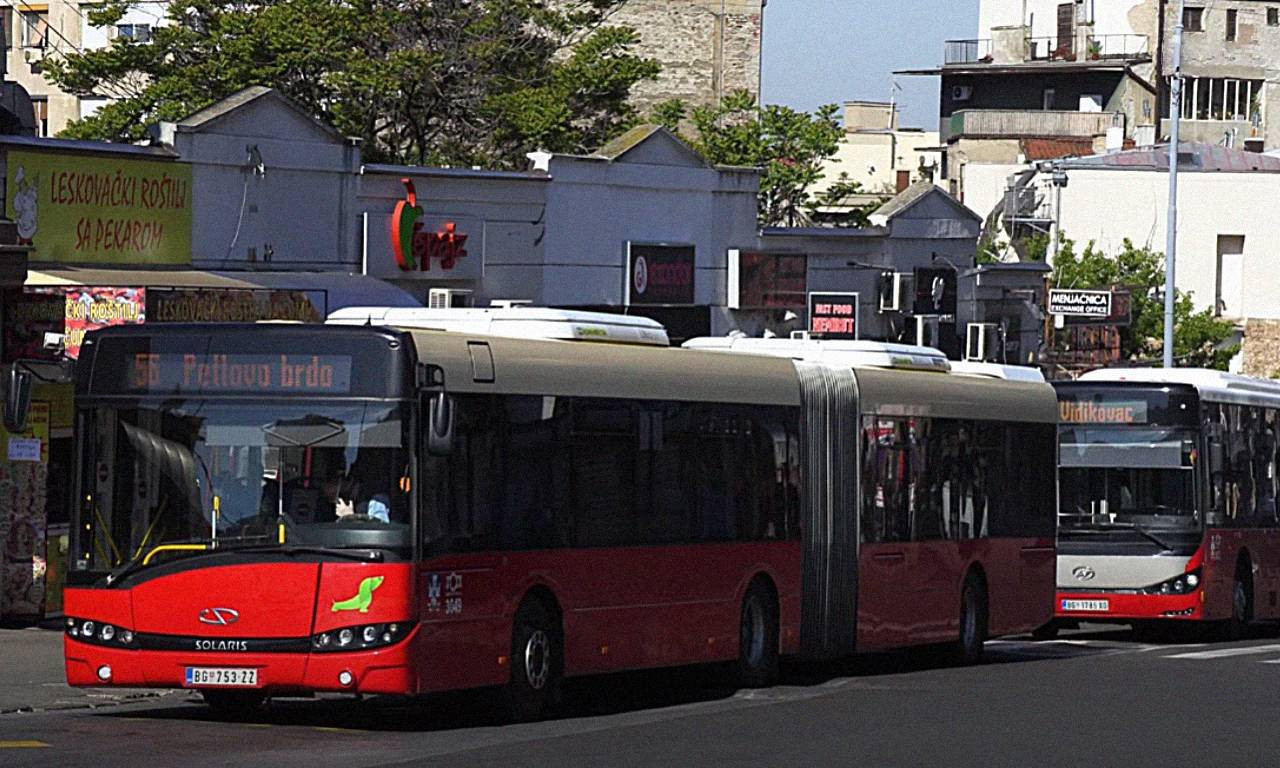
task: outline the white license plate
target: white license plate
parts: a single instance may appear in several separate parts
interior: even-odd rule
[[[258,687],[258,670],[251,668],[231,668],[185,667],[185,685],[189,687]]]
[[[1066,611],[1109,612],[1109,600],[1076,600],[1064,599],[1060,601],[1061,610]]]

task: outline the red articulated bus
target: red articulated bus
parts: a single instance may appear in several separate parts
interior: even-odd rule
[[[1059,554],[1056,620],[1044,633],[1081,621],[1135,624],[1149,628],[1189,622],[1215,622],[1227,637],[1239,637],[1250,620],[1280,618],[1280,515],[1277,511],[1277,460],[1280,453],[1280,385],[1270,381],[1199,369],[1106,369],[1088,373],[1076,381],[1056,384],[1060,405],[1060,473]]]
[[[877,369],[631,344],[537,340],[363,325],[167,326],[108,328],[87,336],[76,370],[78,468],[71,582],[66,592],[66,674],[72,686],[192,688],[220,711],[245,711],[273,696],[327,692],[408,694],[502,685],[513,717],[535,719],[554,703],[564,676],[707,662],[734,663],[743,686],[767,685],[776,677],[779,654],[820,658],[917,643],[953,642],[973,661],[987,635],[1024,631],[1049,619],[1053,586],[1055,400],[1050,386],[936,371],[890,370],[914,359],[907,347]],[[572,317],[568,338],[654,340],[661,331],[609,327],[634,318]]]

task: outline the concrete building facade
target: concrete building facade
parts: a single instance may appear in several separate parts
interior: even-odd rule
[[[709,106],[717,104],[724,95],[735,90],[747,90],[758,97],[760,93],[762,41],[766,0],[628,0],[609,16],[608,22],[633,27],[642,39],[636,53],[657,60],[663,67],[657,81],[642,84],[635,89],[634,101],[644,115],[655,103],[678,98],[689,106]]]

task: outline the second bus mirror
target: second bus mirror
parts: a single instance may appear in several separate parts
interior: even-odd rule
[[[1215,474],[1223,472],[1225,468],[1225,453],[1223,443],[1216,439],[1211,439],[1208,444],[1208,456],[1207,456],[1209,472]]]
[[[452,400],[444,391],[433,393],[428,400],[427,431],[427,452],[434,456],[446,456],[452,453],[454,440],[455,408]]]
[[[22,432],[26,430],[33,383],[33,376],[30,371],[18,369],[15,365],[9,369],[7,377],[4,404],[4,425],[7,430],[12,433]]]

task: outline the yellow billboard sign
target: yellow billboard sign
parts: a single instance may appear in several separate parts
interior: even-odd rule
[[[190,166],[183,163],[48,153],[10,151],[7,156],[7,214],[17,225],[20,243],[34,246],[31,261],[89,264],[189,264],[191,260],[191,225],[192,187]]]

